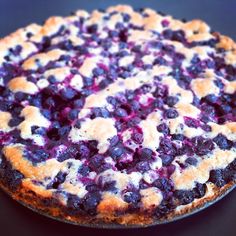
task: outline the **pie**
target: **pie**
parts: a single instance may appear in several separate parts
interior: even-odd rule
[[[236,43],[231,39],[216,32],[212,32],[209,26],[201,20],[181,21],[150,9],[133,10],[131,6],[119,5],[100,11],[96,10],[91,13],[81,10],[68,17],[50,17],[43,26],[32,24],[0,40],[0,186],[15,199],[38,211],[61,220],[79,224],[128,225],[148,225],[186,215],[221,196],[236,184]]]

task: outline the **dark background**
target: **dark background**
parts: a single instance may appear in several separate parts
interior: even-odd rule
[[[236,191],[232,192],[219,202],[207,209],[190,217],[169,224],[141,229],[113,230],[91,229],[67,224],[55,221],[39,215],[27,209],[10,199],[7,195],[0,191],[0,236],[6,236],[20,235],[27,236],[47,236],[82,235],[89,234],[98,236],[101,235],[105,236],[110,235],[114,236],[126,234],[132,236],[152,235],[165,236],[171,235],[180,236],[200,236],[219,235],[232,236],[236,235],[235,217],[236,211]],[[123,3],[131,4],[135,7],[149,7],[172,15],[178,18],[185,18],[189,20],[195,18],[199,18],[204,20],[211,25],[213,30],[218,31],[231,37],[236,39],[235,15],[236,9],[236,0],[145,0],[122,1],[116,0],[51,0],[0,0],[0,37],[3,37],[17,29],[33,22],[41,23],[51,15],[67,15],[71,12],[77,9],[85,9],[89,11],[98,8],[105,8],[108,6]]]

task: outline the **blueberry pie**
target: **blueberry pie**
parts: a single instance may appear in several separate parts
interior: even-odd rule
[[[199,20],[181,21],[149,9],[134,10],[129,6],[120,5],[101,11],[96,10],[91,13],[81,10],[68,17],[50,17],[43,26],[32,24],[0,40],[0,186],[14,198],[45,214],[70,222],[82,224],[102,224],[146,225],[183,215],[198,208],[222,195],[225,191],[235,185],[236,175],[236,45],[233,40],[216,32],[212,32],[207,24]]]

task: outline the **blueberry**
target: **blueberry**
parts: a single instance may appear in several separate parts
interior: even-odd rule
[[[79,171],[77,172],[83,176],[88,176],[89,172],[90,172],[90,168],[87,166],[83,164],[82,164],[78,170]]]
[[[193,189],[194,197],[196,198],[200,198],[204,196],[206,192],[207,187],[206,184],[203,184],[197,183],[195,188]]]
[[[157,218],[158,219],[159,219],[166,216],[169,213],[174,210],[175,206],[176,207],[174,203],[173,204],[173,200],[169,200],[167,201],[163,200],[161,204],[157,207],[155,211],[155,215]]]
[[[113,136],[110,140],[110,145],[112,146],[116,146],[119,142],[120,141],[118,136],[114,135],[116,136]]]
[[[210,172],[210,175],[209,180],[213,183],[218,187],[222,187],[226,184],[223,176],[223,170],[219,169],[215,170],[211,170]]]
[[[70,120],[74,120],[78,118],[78,115],[79,111],[77,109],[73,109],[69,111],[71,112],[68,113],[68,117]]]
[[[62,90],[62,96],[65,100],[69,99],[73,99],[71,98],[75,97],[76,93],[76,91],[74,91],[74,90],[70,88],[65,88],[67,89]]]
[[[99,173],[106,171],[104,170],[112,169],[112,165],[109,163],[105,163],[103,164],[96,170],[98,174]]]
[[[50,107],[55,107],[56,104],[53,98],[51,97],[50,97],[46,99],[45,104],[47,107],[52,108]]]
[[[171,163],[174,159],[174,157],[169,155],[163,154],[159,157],[161,157],[163,166],[167,166],[171,164]]]
[[[182,141],[184,140],[184,135],[182,134],[173,134],[172,137],[173,140],[177,140]]]
[[[110,115],[109,111],[105,108],[93,108],[93,115],[96,117],[101,117],[106,118],[110,117]]]
[[[108,79],[104,79],[98,84],[100,85],[98,85],[100,89],[104,89],[105,88],[110,84],[112,83],[112,80]],[[112,77],[111,74],[110,77]]]
[[[33,98],[31,101],[31,104],[36,107],[41,107],[41,99],[36,97],[37,98]]]
[[[80,45],[78,46],[76,46],[75,49],[82,55],[88,54],[88,50],[85,46],[81,45],[83,46]]]
[[[94,193],[89,193],[84,197],[83,202],[84,210],[90,214],[94,215],[96,212],[96,208],[99,203],[101,199],[101,195],[97,192],[92,192]]]
[[[84,86],[92,86],[94,82],[94,78],[90,77],[85,77],[83,78]]]
[[[67,135],[68,135],[68,134],[70,131],[71,127],[69,126],[64,126],[58,129],[58,133],[61,137],[62,138]]]
[[[104,70],[101,68],[95,68],[93,69],[93,73],[95,76],[99,76],[104,74]]]
[[[9,101],[1,101],[0,104],[0,110],[3,111],[7,111],[12,109],[13,105],[13,103]]]
[[[143,142],[143,134],[138,132],[133,132],[132,136],[132,140],[133,139],[135,143],[140,144]]]
[[[142,173],[143,173],[149,170],[150,168],[149,163],[146,161],[140,161],[142,162],[138,162],[136,166],[137,170],[141,172]]]
[[[78,150],[76,145],[72,145],[72,146],[67,147],[67,149],[57,157],[58,161],[61,162],[62,162],[68,159],[75,159],[77,156]]]
[[[123,18],[124,22],[129,22],[131,18],[129,14],[125,13],[121,14],[123,15]]]
[[[216,102],[218,98],[217,96],[213,94],[211,94],[207,95],[204,99],[209,103],[216,103]]]
[[[10,163],[3,157],[2,159],[1,157],[0,170],[0,175],[1,181],[2,181],[7,184],[7,185],[12,191],[16,190],[21,183],[21,182],[24,177],[25,176],[18,171],[13,169]]]
[[[221,80],[215,80],[214,82],[216,86],[220,89],[223,89],[225,85],[224,84]]]
[[[77,157],[82,158],[80,159],[85,158],[89,157],[90,153],[90,151],[88,147],[86,145],[82,144],[80,146],[79,144],[78,151],[79,157],[77,154]]]
[[[157,85],[156,91],[155,89],[153,96],[154,94],[154,97],[162,97],[166,96],[167,92],[167,88],[165,86]]]
[[[190,117],[184,117],[185,124],[190,127],[194,127],[195,128],[199,127],[200,123],[199,125],[199,121]]]
[[[173,31],[169,29],[167,29],[163,31],[163,36],[167,39],[172,39],[173,35]]]
[[[87,27],[87,32],[91,34],[93,34],[97,32],[98,26],[97,24],[93,24]]]
[[[131,74],[127,71],[124,71],[120,73],[120,77],[125,79],[129,77],[130,75]]]
[[[166,98],[166,104],[171,107],[172,107],[179,101],[178,97],[174,96],[170,96]]]
[[[96,184],[92,182],[90,183],[86,186],[86,190],[91,193],[92,192],[98,192],[100,190],[100,186],[99,186]]]
[[[162,43],[159,41],[152,41],[150,44],[151,47],[159,49],[162,47]]]
[[[179,201],[181,205],[185,205],[191,203],[194,199],[194,193],[192,191],[184,190],[176,190],[174,194],[174,195]]]
[[[156,98],[153,102],[153,104],[152,104],[154,108],[162,108],[164,104],[163,99],[159,98]]]
[[[115,110],[115,115],[119,117],[124,117],[128,116],[128,114],[125,109],[119,108]]]
[[[201,110],[209,116],[214,116],[215,112],[214,106],[213,108],[212,106],[205,104],[204,103],[201,107]]]
[[[126,47],[128,46],[127,43],[123,42],[122,42],[119,43],[119,48],[122,49],[128,48]]]
[[[55,122],[52,122],[51,128],[59,129],[61,126],[59,122],[57,121],[53,121]]]
[[[33,162],[42,162],[47,160],[49,156],[49,154],[43,150],[41,149],[37,149],[39,150],[35,150],[32,154],[31,156],[30,154],[30,160],[31,158]]]
[[[140,105],[138,101],[134,100],[132,102],[131,100],[130,106],[133,111],[138,111],[136,110],[140,109]]]
[[[214,145],[212,141],[210,139],[206,139],[200,136],[199,136],[192,138],[192,142],[194,146],[194,150],[196,154],[200,156],[208,154],[208,153],[214,149]]]
[[[57,82],[57,81],[54,75],[50,75],[48,78],[48,81],[53,84]]]
[[[149,85],[142,85],[140,89],[143,94],[149,93],[151,91],[152,87]]]
[[[144,148],[140,150],[140,154],[139,155],[141,160],[148,160],[152,159],[152,155],[153,153],[151,149],[147,148]]]
[[[95,170],[101,166],[104,160],[104,157],[102,155],[98,154],[95,155],[90,158],[89,166],[93,169]]]
[[[28,95],[22,92],[19,92],[15,93],[15,99],[19,101],[27,100],[28,96]]]
[[[230,105],[222,104],[220,107],[220,109],[223,114],[227,114],[231,112],[232,107]]]
[[[129,52],[126,50],[121,50],[123,51],[119,51],[118,56],[120,57],[124,57],[129,55]]]
[[[126,192],[124,195],[124,201],[131,204],[137,204],[141,199],[141,197],[139,193],[137,192]]]
[[[55,177],[53,181],[46,187],[49,189],[58,189],[59,185],[63,183],[64,183],[64,182],[66,178],[67,174],[61,171],[55,176]]]
[[[76,99],[73,104],[74,104],[74,107],[77,108],[82,108],[84,105],[84,100],[82,99]]]
[[[47,136],[50,140],[54,141],[58,141],[60,138],[60,134],[59,136],[58,129],[56,128],[52,128],[47,131]]]
[[[156,179],[153,183],[153,185],[163,191],[172,191],[173,187],[171,181],[166,178],[163,177],[161,178]]]
[[[159,57],[155,59],[153,63],[155,65],[166,65],[167,63],[167,62],[163,57]]]
[[[227,183],[231,181],[232,181],[236,180],[236,170],[232,169],[229,167],[225,169],[224,172],[224,178]]]
[[[134,45],[132,49],[133,52],[140,53],[142,48],[141,47],[140,45]]]
[[[186,163],[191,165],[196,166],[198,162],[196,158],[192,157],[188,157],[185,161]]]
[[[114,106],[116,106],[118,102],[117,102],[116,98],[109,96],[107,98],[107,102],[113,105]]]
[[[24,119],[25,118],[19,117],[15,117],[11,119],[8,124],[10,127],[18,126]]]
[[[219,146],[219,148],[224,150],[229,149],[232,147],[232,141],[228,140],[224,135],[220,134],[218,134],[214,139],[213,137],[213,141]]]
[[[73,211],[76,210],[77,214],[79,209],[80,210],[81,210],[82,202],[82,201],[77,195],[69,194],[67,202],[68,207]]]
[[[104,183],[103,183],[102,187],[103,191],[117,192],[117,188],[115,187],[116,183],[116,181],[108,181]]]
[[[176,110],[172,109],[169,109],[165,111],[165,116],[170,119],[174,119],[174,118],[178,117],[178,112]]]
[[[158,133],[159,132],[164,134],[168,134],[169,133],[169,129],[167,125],[164,123],[163,123],[157,126]]]
[[[119,34],[118,31],[112,30],[110,31],[108,32],[110,33],[108,33],[111,38],[116,37],[118,37]]]
[[[42,115],[48,119],[50,120],[51,118],[51,112],[49,110],[45,109],[42,110]]]
[[[109,149],[109,153],[113,159],[114,157],[115,159],[120,157],[124,152],[124,149],[122,147],[116,146],[118,147],[113,147]]]
[[[45,128],[44,127],[32,126],[31,129],[32,134],[38,134],[43,136],[46,135],[46,131],[47,132]]]

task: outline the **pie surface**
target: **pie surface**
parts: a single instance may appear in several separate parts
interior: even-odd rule
[[[95,10],[91,13],[81,10],[68,17],[50,17],[43,26],[32,24],[0,40],[0,186],[16,199],[48,215],[75,223],[109,223],[145,225],[186,214],[210,201],[214,200],[235,184],[236,176],[236,45],[233,40],[211,30],[207,24],[199,20],[181,21],[149,9],[133,10],[130,6],[118,5],[102,11]]]

